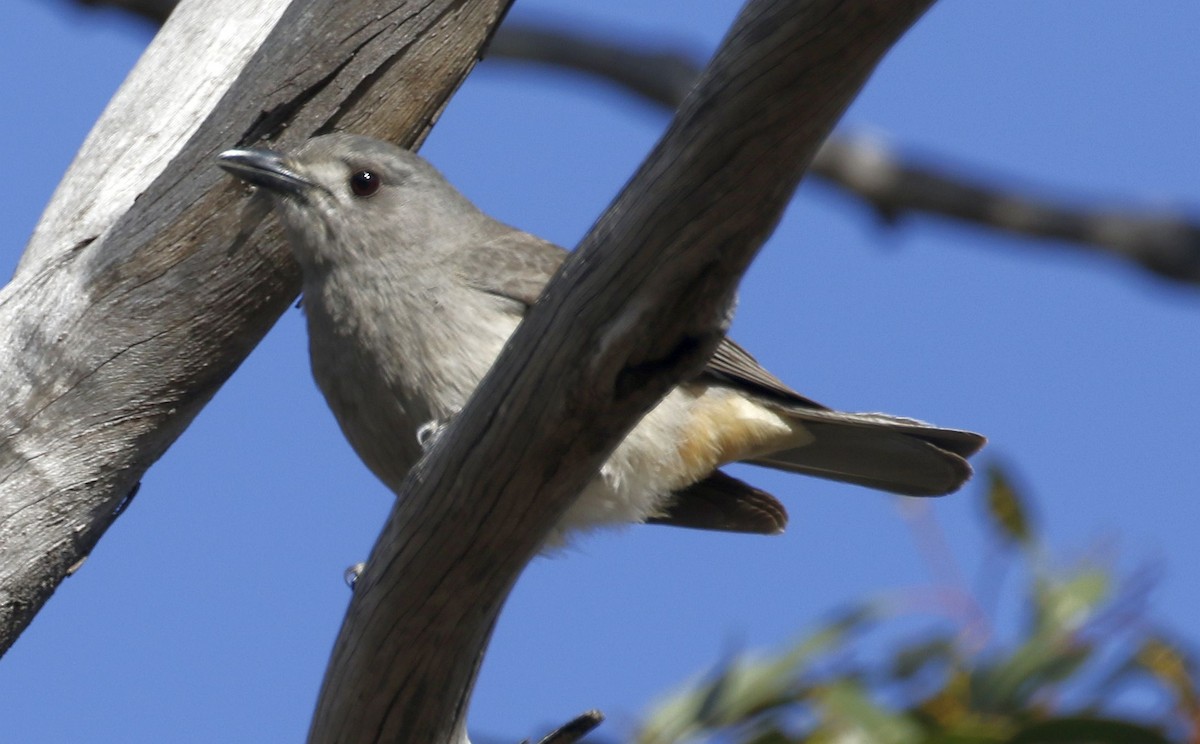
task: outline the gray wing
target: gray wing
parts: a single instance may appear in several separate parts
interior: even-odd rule
[[[535,236],[512,228],[506,228],[502,232],[482,243],[478,251],[462,255],[460,265],[455,268],[468,284],[478,290],[514,301],[527,308],[533,305],[546,284],[562,264],[568,254],[565,249]],[[823,410],[827,408],[797,393],[763,367],[739,345],[727,338],[721,341],[703,373],[735,386],[755,388],[759,393],[781,398],[787,403]]]
[[[797,393],[763,367],[734,341],[723,339],[700,377],[746,391],[803,423],[816,440],[800,448],[787,449],[751,460],[754,464],[853,483],[904,494],[927,495],[944,493],[957,489],[972,471],[964,459],[975,453],[987,440],[975,433],[936,427],[916,420],[873,413],[847,413],[833,410]],[[457,269],[469,286],[510,301],[513,314],[523,316],[568,255],[564,249],[527,233],[506,227],[480,245],[479,250],[463,256]],[[703,493],[680,492],[672,514],[659,521],[682,524],[705,521],[697,516],[719,504],[736,504],[740,499],[728,497],[737,490],[722,480],[717,487],[702,486]],[[737,529],[727,506],[715,512],[726,512],[731,524],[724,529]]]
[[[476,289],[518,303],[514,311],[521,315],[535,302],[548,282],[568,255],[565,249],[525,232],[509,228],[480,244],[478,250],[462,256],[456,269],[465,282]]]
[[[803,396],[792,389],[759,364],[755,359],[738,344],[725,337],[721,342],[705,369],[704,374],[720,379],[737,387],[753,389],[760,394],[782,399],[783,403],[821,410],[829,410],[824,406]]]

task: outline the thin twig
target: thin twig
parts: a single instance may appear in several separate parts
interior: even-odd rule
[[[1018,235],[1069,242],[1088,249],[1097,249],[1130,261],[1163,278],[1194,284],[1200,283],[1200,222],[1178,212],[1138,210],[1126,207],[1107,209],[1083,207],[1024,193],[910,160],[873,138],[844,136],[828,139],[814,163],[814,172],[866,202],[885,220],[892,223],[907,213],[934,214]]]

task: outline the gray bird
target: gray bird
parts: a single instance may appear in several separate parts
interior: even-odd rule
[[[445,421],[459,410],[568,253],[562,248],[496,221],[479,210],[418,155],[381,141],[357,135],[333,134],[314,138],[289,156],[265,149],[235,149],[219,155],[220,167],[265,191],[273,203],[300,267],[313,373],[345,435],[366,465],[394,491],[422,452],[415,432],[430,421]],[[829,409],[791,390],[732,341],[724,340],[702,373],[675,388],[626,436],[550,537],[549,544],[560,543],[570,531],[614,524],[648,522],[707,529],[770,534],[783,531],[787,513],[775,497],[717,470],[721,465],[738,461],[910,495],[942,495],[958,489],[972,473],[966,459],[985,443],[983,436],[877,413],[845,413]]]

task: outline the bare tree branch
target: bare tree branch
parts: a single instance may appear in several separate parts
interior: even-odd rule
[[[262,215],[240,213],[243,191],[214,167],[214,154],[235,144],[275,138],[285,146],[336,126],[411,144],[420,140],[471,66],[509,0],[188,0],[172,14],[99,120],[52,199],[10,283],[0,292],[0,612],[0,652],[8,648],[68,572],[92,549],[144,472],[170,445],[297,295],[299,275],[279,234],[256,229]]]
[[[486,51],[486,58],[491,61],[539,64],[593,76],[602,81],[610,82],[653,103],[673,111],[680,105],[696,82],[702,69],[699,55],[679,45],[675,48],[646,48],[630,46],[627,41],[615,42],[563,28],[526,23],[509,23],[499,30]]]
[[[1200,283],[1200,223],[1180,213],[1137,211],[1126,208],[1102,209],[1080,207],[1033,196],[959,174],[941,172],[927,164],[915,164],[871,137],[840,136],[826,141],[813,170],[865,201],[886,221],[894,221],[909,213],[931,213],[1024,236],[1064,241],[1086,249],[1098,248],[1164,278],[1194,284]]]
[[[517,576],[542,545],[547,534],[623,435],[674,383],[699,369],[722,336],[737,281],[773,227],[817,149],[886,50],[928,6],[923,0],[751,0],[658,146],[566,263],[516,332],[475,394],[408,478],[357,585],[323,687],[309,741],[465,741],[463,722],[470,690],[498,612]]]
[[[905,158],[871,138],[833,135],[815,158],[810,173],[862,200],[889,223],[907,214],[933,214],[1022,236],[1060,240],[1085,248],[1097,248],[1136,264],[1161,277],[1180,282],[1200,284],[1200,222],[1177,212],[1085,208],[1026,194]],[[488,58],[558,66],[609,80],[649,101],[673,110],[687,93],[700,70],[694,55],[682,50],[640,49],[557,28],[505,25],[488,49]]]

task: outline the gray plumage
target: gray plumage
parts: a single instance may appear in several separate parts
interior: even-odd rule
[[[424,160],[387,143],[356,135],[336,134],[315,138],[289,157],[265,150],[234,150],[221,155],[221,166],[263,189],[274,202],[302,270],[314,376],[348,439],[369,468],[394,489],[421,453],[415,431],[428,420],[448,418],[460,409],[511,333],[567,255],[564,249],[498,222],[479,211]],[[701,375],[677,388],[629,434],[563,521],[554,542],[567,530],[620,522],[647,521],[710,529],[770,533],[782,531],[787,514],[775,498],[715,469],[728,461],[742,461],[909,495],[940,495],[957,489],[972,473],[966,461],[986,440],[970,432],[937,428],[912,419],[834,411],[798,394],[762,367],[740,347],[726,339]]]

